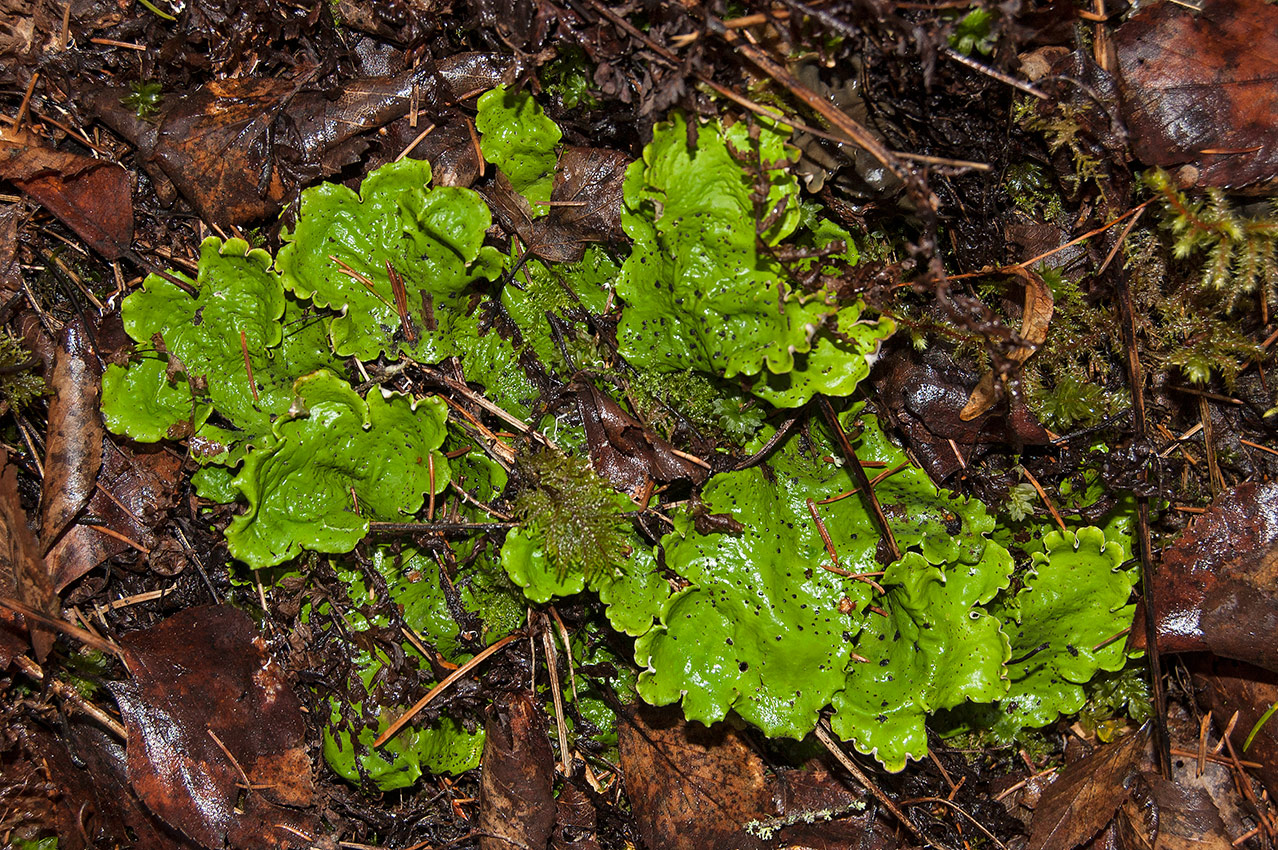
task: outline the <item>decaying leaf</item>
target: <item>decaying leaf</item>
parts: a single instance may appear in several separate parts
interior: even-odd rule
[[[66,325],[59,343],[50,383],[52,394],[49,405],[45,466],[41,507],[41,543],[46,552],[93,495],[102,457],[103,427],[98,405],[100,390],[100,365],[81,321],[77,319]]]
[[[596,471],[618,488],[633,493],[643,488],[648,481],[665,482],[687,479],[698,485],[708,477],[709,470],[677,452],[670,443],[648,430],[610,398],[600,392],[590,382],[580,382],[576,387],[577,408],[582,418],[592,462]]]
[[[166,97],[158,115],[145,120],[120,103],[129,91],[115,88],[97,90],[86,97],[95,114],[138,148],[140,162],[154,180],[175,186],[208,222],[235,224],[254,221],[276,213],[306,181],[334,172],[355,159],[364,147],[359,136],[407,113],[415,95],[424,103],[448,103],[474,87],[475,78],[486,79],[485,89],[499,82],[505,62],[486,54],[461,54],[388,77],[351,80],[336,99],[310,85],[314,70],[291,80],[252,78],[217,80],[188,93]]]
[[[157,544],[154,529],[163,522],[177,499],[171,485],[180,473],[183,458],[160,448],[132,445],[118,445],[110,441],[105,448],[96,487],[84,510],[97,521],[91,524],[75,524],[66,529],[46,555],[55,589],[59,592],[109,558],[127,550],[129,546],[121,537],[134,541],[144,547],[151,548]]]
[[[1145,163],[1167,167],[1193,164],[1193,185],[1217,187],[1238,187],[1278,178],[1278,5],[1252,0],[1207,0],[1190,8],[1171,2],[1148,5],[1115,32],[1114,41],[1119,67],[1124,115],[1136,156]]]
[[[1193,663],[1195,692],[1204,709],[1210,710],[1219,728],[1224,728],[1237,711],[1238,716],[1230,736],[1234,749],[1242,759],[1259,763],[1260,767],[1255,772],[1272,797],[1278,794],[1278,715],[1271,715],[1261,724],[1262,719],[1278,701],[1278,673],[1236,661],[1204,658]]]
[[[16,596],[18,600],[39,611],[56,617],[60,611],[60,606],[38,543],[28,524],[18,493],[16,467],[10,462],[7,450],[0,446],[0,536],[4,540],[0,545],[0,577],[4,583],[0,593]],[[28,623],[32,645],[38,661],[43,662],[53,644],[55,633],[47,627]]]
[[[1044,792],[1034,814],[1027,850],[1072,850],[1101,832],[1129,796],[1148,737],[1147,728],[1070,765]]]
[[[738,732],[721,723],[709,727],[683,720],[677,710],[639,707],[619,727],[622,769],[640,833],[648,846],[679,850],[759,850],[765,843],[745,831],[745,824],[772,815],[762,761]]]
[[[1049,288],[1038,273],[1020,266],[1012,266],[1005,270],[1019,277],[1025,288],[1025,293],[1019,344],[1005,355],[1005,360],[1015,367],[1023,364],[1046,341],[1047,333],[1054,307],[1053,297]],[[999,399],[1000,393],[996,383],[996,370],[992,369],[984,375],[960,413],[960,420],[969,421],[988,411]]]
[[[128,251],[133,238],[134,227],[130,180],[127,172],[118,165],[89,157],[44,147],[38,138],[28,133],[6,129],[0,132],[0,179],[9,180],[22,192],[44,206],[92,247],[109,260],[118,259]]]
[[[1211,799],[1203,789],[1183,786],[1152,773],[1141,774],[1134,784],[1131,795],[1122,805],[1116,822],[1124,850],[1231,850],[1231,842],[1220,814]]]
[[[1247,482],[1219,496],[1164,553],[1160,570],[1156,601],[1156,631],[1161,652],[1207,651],[1278,671],[1278,644],[1272,639],[1278,628],[1278,482]],[[1139,612],[1129,640],[1136,649],[1145,648],[1144,614]]]
[[[190,608],[150,628],[121,637],[132,680],[112,684],[128,733],[128,778],[141,800],[160,818],[206,848],[220,850],[226,843],[241,848],[273,848],[300,844],[298,834],[315,835],[316,818],[303,807],[310,806],[314,790],[301,707],[247,615],[227,605]]]
[[[477,827],[480,850],[522,850],[526,848],[544,848],[550,837],[556,811],[553,793],[554,757],[547,734],[545,713],[537,706],[532,695],[519,693],[496,700],[487,723],[482,765],[480,810]]]

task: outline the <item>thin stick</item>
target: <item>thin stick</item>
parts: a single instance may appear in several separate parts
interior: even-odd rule
[[[571,771],[566,723],[564,717],[562,692],[557,667],[557,653],[554,643],[554,637],[543,619],[542,638],[550,684],[560,750],[560,770],[564,776],[569,776]]]
[[[995,69],[967,57],[950,47],[946,46],[940,50],[946,57],[958,63],[1042,100],[1047,100],[1048,96],[1031,85]]]
[[[837,761],[898,820],[901,824],[916,840],[925,845],[939,847],[943,846],[924,837],[915,825],[909,820],[901,809],[874,783],[867,776],[843,750],[830,731],[827,722],[823,719],[818,724],[815,730],[815,736]]]
[[[82,628],[73,625],[65,621],[44,614],[19,601],[0,595],[0,606],[21,614],[26,618],[62,632],[67,635],[94,649],[114,655],[127,663],[126,651],[120,647]]]
[[[819,403],[822,412],[835,434],[846,460],[852,469],[853,475],[870,506],[876,523],[893,561],[901,560],[901,552],[875,493],[872,485],[841,425],[833,408],[825,397],[821,397]]]
[[[1022,472],[1048,508],[1053,518],[1063,533],[1067,530],[1063,519],[1048,496],[1045,490],[1035,477],[1026,469],[1022,468]]]
[[[61,697],[97,721],[123,741],[127,741],[127,731],[125,727],[99,707],[88,701],[72,686],[55,679],[48,683],[49,688]],[[41,682],[45,681],[45,674],[41,667],[24,655],[17,655],[13,660],[15,665],[28,677]]]
[[[1157,643],[1157,612],[1149,500],[1149,496],[1138,496],[1138,540],[1140,553],[1142,600],[1145,607],[1146,656],[1156,733],[1156,745],[1160,774],[1165,779],[1171,780],[1172,768],[1161,659]],[[1138,445],[1145,443],[1148,433],[1144,389],[1144,375],[1138,352],[1135,319],[1125,270],[1117,265],[1119,305],[1132,394],[1135,441]],[[1148,480],[1148,469],[1142,469],[1139,476],[1142,482]]]
[[[1002,842],[975,818],[954,802],[945,798],[935,797],[924,797],[902,801],[902,805],[909,805],[925,803],[934,803],[949,806],[970,821],[1002,850],[1007,850],[1006,845]]]
[[[501,639],[478,654],[460,667],[432,689],[374,741],[373,748],[379,748],[388,740],[395,736],[402,728],[440,693],[479,664],[517,638],[519,634],[511,634]]]
[[[243,359],[252,395],[255,403],[259,402],[259,395],[253,371],[247,346],[245,331],[240,330],[240,339]]]

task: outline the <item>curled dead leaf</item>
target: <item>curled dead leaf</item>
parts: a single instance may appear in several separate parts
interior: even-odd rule
[[[1040,275],[1029,269],[1019,266],[1012,266],[998,271],[1012,274],[1021,279],[1025,289],[1025,295],[1021,328],[1019,334],[1021,342],[1004,356],[1013,366],[1023,364],[1046,341],[1048,329],[1054,308],[1053,295]],[[981,379],[960,414],[960,419],[967,421],[974,419],[991,409],[999,398],[996,372],[992,368]]]

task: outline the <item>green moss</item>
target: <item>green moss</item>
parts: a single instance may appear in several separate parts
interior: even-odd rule
[[[47,394],[48,390],[42,378],[33,369],[23,366],[33,360],[34,356],[25,346],[21,340],[15,336],[7,329],[0,329],[0,397],[8,408],[20,410],[30,405],[34,400]]]

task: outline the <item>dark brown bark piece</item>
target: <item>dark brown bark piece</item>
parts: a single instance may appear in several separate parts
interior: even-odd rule
[[[1178,3],[1164,2],[1147,7],[1118,29],[1114,41],[1120,70],[1122,102],[1135,154],[1145,163],[1167,167],[1193,163],[1197,170],[1195,186],[1240,187],[1278,177],[1278,6],[1259,0],[1206,0],[1197,8],[1187,8]]]
[[[639,831],[647,846],[669,850],[758,850],[769,845],[744,830],[745,824],[773,816],[762,761],[737,731],[721,723],[708,727],[684,720],[677,707],[658,709],[638,705],[629,721],[619,724],[619,742],[623,774]]]
[[[1158,574],[1156,628],[1159,649],[1164,652],[1206,651],[1278,671],[1278,582],[1278,482],[1260,483],[1247,482],[1223,494],[1165,550]],[[1138,610],[1129,641],[1137,650],[1145,647],[1144,611]]]
[[[130,176],[121,166],[88,157],[44,147],[38,138],[30,134],[7,130],[0,134],[0,179],[8,179],[22,192],[45,207],[93,248],[109,260],[117,259],[127,252],[132,241],[134,226]]]
[[[41,506],[41,542],[43,550],[47,551],[93,495],[102,458],[103,426],[99,411],[100,367],[82,322],[77,318],[66,325],[59,343],[49,384],[52,394],[49,405],[45,466]]]
[[[1063,772],[1043,793],[1034,814],[1027,850],[1072,850],[1098,835],[1110,822],[1128,796],[1148,740],[1147,729],[1143,729],[1068,766]]]
[[[128,732],[128,777],[139,798],[164,821],[206,848],[269,848],[301,845],[297,832],[314,836],[317,817],[304,807],[310,805],[314,788],[300,705],[248,615],[228,606],[205,606],[185,610],[153,627],[120,638],[132,680],[112,685]],[[253,787],[244,789],[244,776]]]
[[[504,696],[495,701],[485,727],[486,735],[482,761],[480,810],[476,829],[481,850],[543,850],[549,840],[556,815],[555,799],[553,795],[554,756],[547,733],[545,713],[536,705],[531,694],[519,693]]]

